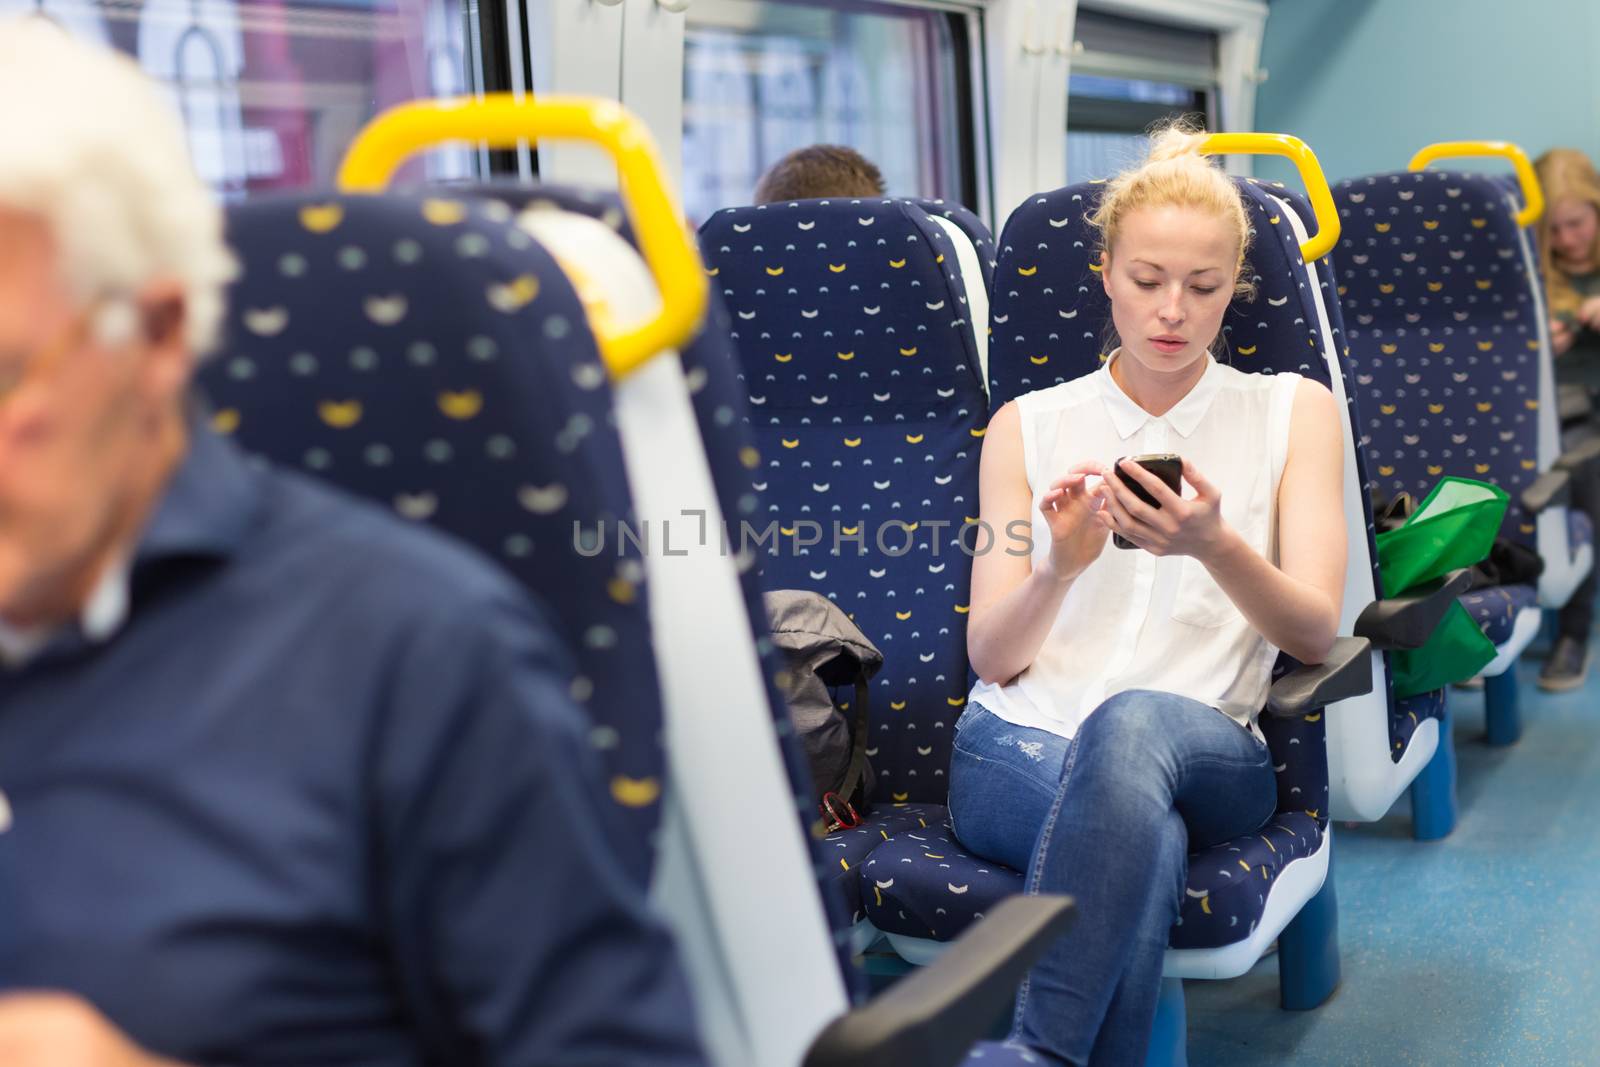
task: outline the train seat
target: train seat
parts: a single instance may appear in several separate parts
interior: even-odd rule
[[[1509,744],[1520,734],[1515,675],[1510,667],[1539,630],[1541,591],[1566,598],[1588,568],[1581,523],[1575,528],[1559,495],[1533,490],[1541,474],[1558,464],[1552,371],[1545,368],[1542,313],[1530,247],[1514,220],[1515,207],[1502,183],[1477,175],[1445,171],[1387,173],[1340,182],[1333,191],[1344,222],[1338,283],[1347,315],[1347,341],[1363,403],[1361,434],[1376,491],[1387,496],[1406,491],[1420,498],[1446,474],[1493,481],[1512,494],[1502,535],[1540,551],[1550,577],[1540,585],[1472,591],[1462,600],[1497,646],[1498,655],[1486,669],[1490,741]]]
[[[768,521],[778,522],[778,541],[758,561],[768,588],[814,588],[838,602],[885,655],[886,663],[872,683],[872,763],[878,777],[874,811],[861,827],[837,831],[824,841],[858,918],[862,907],[853,871],[884,838],[941,824],[952,730],[968,689],[964,614],[970,574],[969,550],[980,546],[967,521],[977,515],[977,464],[986,418],[983,258],[963,230],[911,201],[870,200],[793,202],[719,211],[702,226],[701,242],[714,283],[731,307],[753,434],[763,459],[758,483]]]
[[[738,357],[732,342],[732,325],[719,294],[713,294],[706,321],[697,336],[681,351],[681,359],[692,382],[691,401],[703,434],[712,446],[705,449],[732,533],[729,550],[738,551],[739,524],[755,521],[761,506],[754,467],[758,455],[744,425],[748,402],[738,376]],[[516,213],[525,227],[542,235],[554,247],[570,237],[574,216],[601,223],[631,248],[636,246],[636,238],[616,194],[574,187],[495,183],[460,187],[459,193],[504,203]],[[926,826],[928,818],[943,817],[918,804],[899,804],[874,821],[872,830],[862,827],[830,834],[818,848],[818,878],[823,882],[825,903],[839,930],[851,927],[840,918],[860,915],[859,888],[853,870],[887,834]],[[759,623],[761,586],[754,566],[739,570],[743,588]],[[780,665],[762,640],[771,709],[784,707],[771,678]],[[867,925],[857,924],[841,950],[847,956],[862,949],[874,934]],[[785,748],[790,774],[798,783],[808,780],[809,772],[798,749]],[[637,269],[630,249],[612,248],[612,254],[623,257],[629,269]],[[808,828],[815,813],[809,800],[804,805]],[[780,714],[778,728],[788,730],[788,719]],[[739,412],[736,429],[730,421],[729,411]],[[586,240],[583,228],[574,235],[579,242]]]
[[[641,883],[650,876],[662,792],[661,705],[648,643],[647,591],[639,546],[612,537],[590,554],[574,550],[574,537],[598,537],[631,513],[620,442],[606,419],[610,404],[604,372],[579,299],[542,248],[504,223],[509,213],[499,205],[457,199],[329,196],[253,199],[228,210],[228,236],[243,269],[230,294],[227,347],[200,371],[199,385],[215,407],[214,423],[255,454],[338,484],[413,521],[427,521],[467,541],[508,569],[546,602],[578,662],[573,692],[596,722],[593,737],[607,771],[623,861]],[[543,361],[518,359],[529,337],[541,338]]]
[[[1279,763],[1280,810],[1264,830],[1191,857],[1189,883],[1164,970],[1168,977],[1225,977],[1244,973],[1277,936],[1293,945],[1287,956],[1297,960],[1303,933],[1317,940],[1312,921],[1295,930],[1290,921],[1324,888],[1329,858],[1328,787],[1325,739],[1326,716],[1318,709],[1291,718],[1264,714],[1261,723]],[[1084,219],[1104,185],[1081,184],[1032,197],[1011,216],[1001,237],[993,304],[994,333],[990,383],[994,403],[1097,369],[1108,306],[1096,274],[1095,238]],[[940,943],[1006,893],[1021,890],[1022,875],[967,855],[949,833],[921,839],[909,833],[879,847],[861,872],[868,917],[909,960],[936,958]],[[1235,362],[1289,360],[1287,368],[1314,374],[1322,364],[1304,320],[1284,312],[1244,319],[1235,310],[1230,320]],[[1257,263],[1269,308],[1287,307],[1296,278],[1286,262]],[[1333,981],[1324,969],[1325,989],[1285,978],[1285,1002],[1309,1007],[1325,998]],[[1317,946],[1320,966],[1338,968],[1330,935]],[[1332,902],[1329,882],[1323,905]]]
[[[1344,400],[1347,453],[1345,492],[1349,560],[1341,623],[1342,633],[1352,633],[1363,611],[1381,596],[1364,454],[1356,447],[1353,384],[1342,351],[1342,317],[1325,257],[1317,260],[1315,276],[1306,270],[1300,250],[1312,212],[1303,196],[1282,187],[1249,180],[1239,183],[1256,234],[1249,259],[1259,292],[1254,301],[1235,301],[1223,323],[1228,347],[1237,366],[1292,370],[1322,381]],[[1017,209],[1002,238],[1002,268],[995,292],[991,398],[995,406],[1031,389],[1042,388],[1094,369],[1109,313],[1102,288],[1088,267],[1096,237],[1081,218],[1098,185],[1036,196]],[[1395,701],[1389,682],[1387,653],[1373,654],[1373,691],[1329,710],[1327,735],[1332,818],[1370,821],[1382,818],[1401,794],[1412,787],[1415,831],[1422,839],[1444,836],[1454,825],[1453,762],[1443,724],[1447,704],[1441,691]],[[1071,254],[1073,267],[1064,269],[1057,257]]]
[[[706,819],[674,819],[678,806],[668,801],[668,825],[692,840],[685,849],[668,849],[662,893],[689,956],[714,1062],[732,1065],[791,1063],[817,1023],[839,1008],[840,975],[817,969],[817,951],[829,943],[815,936],[815,888],[832,883],[837,856],[820,841],[804,758],[770,677],[772,663],[754,553],[730,534],[721,552],[702,538],[685,552],[650,555],[658,658],[668,694],[669,756],[675,782],[693,782],[682,804]],[[713,525],[742,523],[761,509],[757,479],[766,475],[749,429],[730,325],[714,293],[707,321],[680,360],[656,359],[616,386],[617,417],[642,519],[670,522],[697,504]],[[1059,930],[1069,905],[1057,897],[990,919],[963,945],[966,958],[833,1019],[807,1048],[804,1063],[953,1062],[1009,998],[1029,963]],[[649,310],[655,298],[642,264],[622,232],[613,237],[591,225],[586,233],[541,212],[521,221],[548,243],[569,273],[604,280],[606,315]],[[710,690],[700,670],[713,646],[722,650],[722,664],[765,660],[766,692],[731,690],[722,671]],[[779,831],[776,824],[793,817],[797,803],[820,859],[815,878],[795,877],[794,846],[804,849],[805,835]],[[709,593],[737,571],[743,606],[717,609]],[[749,827],[763,826],[759,891],[750,893]],[[759,749],[781,748],[785,765],[776,775],[764,773]],[[565,210],[605,221],[610,214],[591,201]],[[836,921],[834,945],[850,952],[849,927]],[[740,814],[713,815],[736,795]],[[700,467],[699,494],[682,472]],[[856,970],[844,960],[845,990]],[[744,728],[746,744],[728,735]],[[692,871],[673,863],[690,856]]]

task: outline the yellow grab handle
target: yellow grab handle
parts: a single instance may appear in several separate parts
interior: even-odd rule
[[[1538,220],[1544,211],[1544,198],[1538,177],[1524,150],[1516,144],[1502,141],[1456,141],[1431,144],[1418,151],[1409,162],[1408,171],[1420,171],[1438,159],[1465,157],[1497,157],[1506,159],[1513,164],[1522,190],[1524,205],[1514,218],[1519,227],[1526,227]]]
[[[1301,254],[1308,265],[1332,250],[1339,238],[1341,227],[1330,189],[1319,162],[1309,146],[1293,135],[1271,133],[1218,133],[1209,135],[1202,146],[1203,152],[1222,155],[1231,154],[1276,155],[1288,158],[1296,166],[1309,198],[1317,224],[1317,231],[1301,244]]]
[[[679,348],[694,335],[708,304],[708,285],[700,257],[665,181],[652,139],[641,122],[614,102],[573,97],[552,96],[520,101],[509,94],[491,94],[480,98],[464,97],[413,102],[396,106],[373,119],[357,136],[340,165],[338,187],[347,192],[380,192],[403,161],[415,152],[444,142],[464,140],[485,143],[494,148],[513,148],[518,142],[555,138],[590,142],[608,151],[618,168],[622,196],[642,253],[661,296],[661,306],[654,318],[635,326],[594,323],[601,354],[614,378],[621,379],[664,349]]]

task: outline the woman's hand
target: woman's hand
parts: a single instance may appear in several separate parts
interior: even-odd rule
[[[1097,491],[1105,505],[1095,516],[1107,530],[1118,534],[1156,556],[1187,555],[1204,561],[1223,544],[1227,528],[1222,518],[1220,492],[1184,459],[1181,473],[1198,495],[1184,500],[1159,478],[1136,463],[1126,462],[1120,469],[1105,468],[1104,481]],[[1143,486],[1161,505],[1157,509],[1143,502],[1129,485],[1132,480]]]
[[[1592,330],[1600,331],[1600,296],[1586,298],[1581,305],[1578,312],[1578,319],[1585,326]]]
[[[1566,354],[1572,347],[1575,338],[1573,329],[1563,319],[1552,319],[1550,323],[1550,335],[1553,352],[1558,357]]]
[[[1054,482],[1040,500],[1039,510],[1048,524],[1052,540],[1047,566],[1052,575],[1061,581],[1071,581],[1079,575],[1100,555],[1108,536],[1107,529],[1096,517],[1098,489],[1092,490],[1085,485],[1087,477],[1102,474],[1103,467],[1095,463],[1081,463],[1072,467],[1066,476]]]

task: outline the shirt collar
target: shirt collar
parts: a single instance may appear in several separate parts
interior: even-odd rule
[[[103,573],[80,612],[77,627],[84,640],[96,643],[106,640],[120,628],[127,617],[129,601],[129,566],[126,559],[119,558]],[[0,662],[9,667],[17,667],[28,663],[49,645],[58,632],[58,627],[53,625],[17,627],[0,618]]]
[[[1127,440],[1152,419],[1164,419],[1181,437],[1188,438],[1192,435],[1207,412],[1220,386],[1220,366],[1208,351],[1206,355],[1207,366],[1200,379],[1182,399],[1162,416],[1154,416],[1141,407],[1125,393],[1112,376],[1111,367],[1120,354],[1120,348],[1113,351],[1099,370],[1102,397],[1119,438]]]

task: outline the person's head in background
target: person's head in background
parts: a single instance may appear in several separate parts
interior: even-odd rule
[[[753,201],[758,205],[795,200],[831,197],[877,197],[885,194],[885,185],[880,169],[852,148],[836,145],[815,145],[793,151],[778,161],[758,180]]]
[[[1534,164],[1546,200],[1546,210],[1540,222],[1539,241],[1549,299],[1549,310],[1552,315],[1575,314],[1581,301],[1570,280],[1572,276],[1591,273],[1600,268],[1600,176],[1587,156],[1578,149],[1556,148],[1543,153]]]
[[[155,502],[186,449],[185,396],[195,356],[211,347],[223,317],[223,288],[233,271],[219,204],[191,167],[184,130],[153,82],[129,58],[70,38],[45,19],[0,19],[0,295],[0,616],[17,626],[52,626],[76,615],[99,579],[131,550]]]

